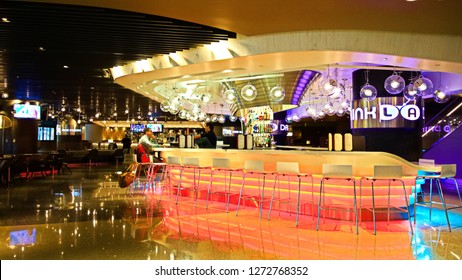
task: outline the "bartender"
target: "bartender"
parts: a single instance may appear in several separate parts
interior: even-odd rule
[[[194,137],[196,139],[196,143],[199,147],[204,148],[216,148],[217,138],[213,130],[214,126],[212,123],[204,123],[203,126],[205,131],[206,132],[201,134]]]

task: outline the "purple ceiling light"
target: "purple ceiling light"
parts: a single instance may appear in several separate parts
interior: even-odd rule
[[[298,106],[302,95],[312,82],[319,74],[318,72],[306,70],[303,70],[299,77],[293,93],[292,96],[291,104],[296,105]]]

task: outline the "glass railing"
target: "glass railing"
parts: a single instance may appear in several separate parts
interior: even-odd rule
[[[462,98],[456,97],[442,110],[430,120],[426,122],[423,128],[422,135],[422,147],[424,152],[426,151],[448,136],[462,125]]]

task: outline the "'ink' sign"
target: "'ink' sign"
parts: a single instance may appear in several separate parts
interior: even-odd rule
[[[415,122],[421,119],[422,114],[420,106],[418,106],[417,102],[407,102],[407,100],[402,97],[386,97],[384,98],[377,98],[373,101],[361,100],[357,100],[353,102],[353,107],[350,112],[351,126],[353,128],[390,128],[415,127]]]

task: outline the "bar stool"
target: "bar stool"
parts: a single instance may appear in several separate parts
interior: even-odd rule
[[[409,203],[406,190],[404,181],[402,179],[402,166],[398,165],[374,165],[374,175],[371,177],[363,177],[363,179],[367,181],[371,181],[372,201],[372,210],[374,229],[374,236],[376,233],[376,213],[383,211],[376,208],[375,196],[375,192],[374,183],[377,181],[388,181],[388,190],[387,194],[388,198],[387,203],[387,220],[389,223],[391,208],[395,209],[400,212],[406,212],[407,214],[412,235],[413,233],[413,229],[411,220],[410,215],[409,207]],[[405,203],[406,208],[404,209],[399,206],[391,206],[391,182],[399,182],[402,184]],[[360,182],[360,209],[362,209],[362,179]]]
[[[168,157],[167,158],[167,165],[166,169],[167,181],[167,185],[169,189],[169,193],[172,193],[172,183],[173,171],[177,169],[180,174],[181,177],[181,172],[182,168],[181,159],[180,157],[176,157],[170,156]],[[178,192],[180,189],[180,185],[178,185]]]
[[[264,192],[266,175],[270,173],[264,171],[264,165],[263,161],[259,160],[245,160],[244,167],[244,171],[242,179],[242,184],[241,189],[239,195],[238,203],[236,212],[236,216],[238,216],[239,211],[241,203],[241,200],[255,200],[255,195],[249,194],[245,195],[244,192],[246,186],[245,186],[247,175],[256,175],[258,179],[258,195],[257,197],[259,205],[258,204],[259,210],[259,214],[260,220],[262,217],[262,208],[264,200]]]
[[[145,162],[147,163],[136,163],[136,167],[135,168],[132,172],[134,174],[134,178],[133,182],[128,190],[131,195],[136,191],[138,191],[145,192],[148,181],[147,179],[148,177],[148,171],[153,163],[149,162]]]
[[[328,209],[340,211],[354,212],[355,216],[356,234],[359,234],[358,223],[358,211],[357,207],[356,186],[356,182],[353,176],[352,165],[327,164],[323,164],[322,169],[322,178],[320,182],[320,186],[318,206],[318,213],[316,227],[317,232],[319,229],[320,218],[322,209]],[[325,182],[332,179],[339,180],[345,180],[353,183],[353,204],[354,210],[347,209],[342,205],[336,205],[326,206],[325,199]]]
[[[234,169],[230,168],[230,163],[228,158],[213,158],[213,162],[211,171],[211,175],[206,199],[206,209],[208,209],[209,200],[211,196],[212,192],[213,185],[215,182],[214,177],[217,172],[222,172],[224,175],[224,195],[226,195],[226,212],[228,212],[229,205],[231,193],[231,186],[233,177],[233,173],[239,172],[243,172],[243,169]],[[213,194],[222,194],[222,192],[214,191]],[[229,174],[229,183],[227,178]],[[225,188],[227,184],[227,189]]]
[[[448,210],[452,210],[462,208],[462,201],[457,181],[454,177],[456,176],[456,164],[441,164],[441,170],[440,174],[431,174],[418,176],[416,179],[430,179],[429,201],[424,201],[424,194],[422,189],[422,202],[417,202],[417,193],[415,190],[414,195],[415,200],[414,207],[414,224],[416,224],[416,205],[427,207],[429,207],[429,217],[431,221],[432,208],[434,204],[441,205],[442,210],[444,210],[446,219],[448,226],[449,232],[451,232],[451,227],[448,214]],[[459,200],[459,205],[451,204],[447,204],[444,195],[441,182],[441,179],[452,179],[455,184]],[[438,193],[440,200],[438,201],[434,201],[432,195],[432,182],[435,181],[437,188]]]
[[[183,174],[186,170],[191,170],[193,173],[193,183],[195,195],[195,208],[197,205],[198,195],[202,170],[209,170],[212,168],[208,166],[200,166],[199,163],[199,158],[193,158],[189,157],[187,158],[183,158],[183,163],[180,175],[179,185],[181,185]],[[179,190],[178,191],[176,200],[176,204],[178,204]],[[196,179],[196,171],[198,175],[198,178],[196,182]]]
[[[276,172],[272,174],[275,174],[273,189],[270,203],[270,207],[268,215],[268,221],[270,218],[274,200],[275,200],[275,192],[276,186],[278,187],[278,198],[276,198],[280,202],[285,202],[291,205],[292,203],[292,199],[290,196],[291,193],[290,182],[291,177],[296,177],[298,181],[298,185],[296,207],[296,226],[298,226],[299,220],[299,216],[301,201],[301,184],[302,178],[311,178],[311,200],[312,206],[314,201],[313,196],[313,178],[311,174],[300,173],[299,168],[299,162],[276,162]],[[288,189],[288,198],[281,198],[280,191],[280,177],[287,177]]]
[[[151,162],[147,171],[147,182],[150,186],[150,190],[153,191],[154,190],[158,172],[159,169],[162,168],[162,171],[160,177],[159,182],[164,182],[166,175],[166,169],[167,163],[159,162],[152,163]],[[166,185],[162,186],[159,186],[162,188],[166,186]]]

